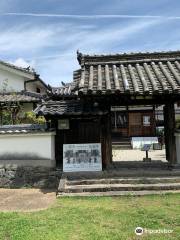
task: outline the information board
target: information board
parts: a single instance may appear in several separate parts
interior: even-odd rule
[[[66,172],[71,172],[90,171],[102,171],[102,165],[101,148],[101,144],[99,143],[94,143],[90,144],[64,144],[63,147],[63,171]]]

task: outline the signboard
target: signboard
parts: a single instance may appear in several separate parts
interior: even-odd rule
[[[70,172],[89,171],[101,171],[102,169],[101,147],[101,143],[94,143],[92,144],[64,144],[63,147],[63,171],[66,172]]]
[[[149,151],[151,147],[151,144],[144,144],[143,149],[142,147],[142,151]]]

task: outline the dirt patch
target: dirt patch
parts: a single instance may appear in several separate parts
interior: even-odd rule
[[[26,212],[37,211],[45,209],[49,207],[55,202],[56,198],[56,192],[52,190],[28,189],[0,189],[0,211],[17,211]]]

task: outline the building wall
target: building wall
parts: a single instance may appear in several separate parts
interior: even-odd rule
[[[55,133],[51,132],[46,132],[42,133],[38,132],[39,133],[13,134],[1,134],[0,137],[0,165],[9,164],[15,164],[19,166],[37,166],[54,167],[55,165]]]
[[[16,91],[14,92],[19,92],[23,90],[25,90],[24,83],[25,81],[29,80],[31,80],[27,78],[11,72],[7,71],[3,69],[0,69],[0,92],[2,92],[4,83],[8,85],[7,86],[6,91],[9,92]],[[31,82],[26,83],[26,90],[32,92],[37,92],[37,88],[39,88],[41,94],[45,94],[46,93],[46,89],[42,83],[38,81],[36,82],[37,81],[31,83]]]
[[[0,91],[4,90],[2,89],[3,87],[3,83],[7,82],[7,87],[6,91],[10,91],[8,92],[14,91],[18,92],[24,90],[24,81],[25,81],[24,77],[16,75],[16,74],[0,69]]]
[[[41,95],[42,94],[46,94],[46,88],[39,82],[31,82],[33,83],[29,82],[26,84],[26,90],[32,92],[37,92],[37,88],[41,89],[40,90]]]

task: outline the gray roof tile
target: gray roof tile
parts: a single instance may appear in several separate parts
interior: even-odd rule
[[[23,92],[13,93],[0,93],[0,103],[15,102],[38,102],[44,97],[41,95],[36,93],[21,91]]]
[[[50,115],[56,116],[79,115],[92,115],[97,114],[102,115],[107,113],[98,109],[93,108],[92,110],[90,106],[84,106],[80,101],[76,100],[69,100],[63,101],[63,100],[61,101],[48,101],[38,106],[34,111],[37,115],[45,115],[43,116]]]
[[[127,93],[139,95],[171,93],[180,93],[180,50],[175,52],[146,53],[123,54],[105,55],[85,55],[78,53],[78,60],[81,65],[81,69],[75,72],[74,78],[79,88],[79,92],[86,94],[91,93],[91,94],[104,93],[116,93],[114,92],[123,93]]]

